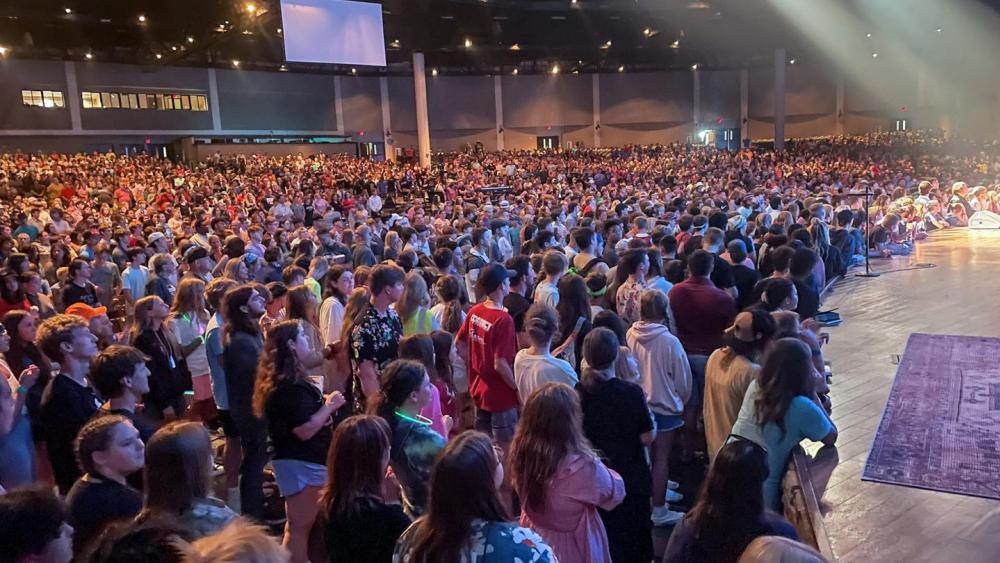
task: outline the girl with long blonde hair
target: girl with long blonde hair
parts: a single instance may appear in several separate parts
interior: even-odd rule
[[[407,336],[415,334],[427,334],[440,328],[436,319],[429,309],[430,303],[430,296],[426,282],[421,274],[417,271],[411,271],[404,277],[404,288],[399,300],[396,304],[396,310],[403,324],[403,333]]]
[[[177,286],[167,325],[178,345],[179,354],[185,361],[192,380],[193,400],[190,415],[197,420],[206,420],[212,417],[215,407],[212,393],[210,372],[205,343],[205,335],[210,316],[206,309],[205,292],[206,284],[200,279],[193,277],[184,277]]]

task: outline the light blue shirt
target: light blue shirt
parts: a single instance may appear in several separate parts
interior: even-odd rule
[[[781,486],[789,456],[793,448],[806,438],[815,441],[819,441],[826,437],[834,428],[826,414],[818,405],[805,396],[799,395],[792,400],[784,417],[784,433],[773,421],[763,425],[763,435],[768,454],[769,477],[764,484],[764,493],[766,505],[773,510],[780,511],[781,506]]]
[[[223,321],[220,314],[216,313],[209,321],[206,331],[206,351],[210,372],[213,396],[218,409],[223,410],[229,410],[228,395],[223,359],[222,329]]]

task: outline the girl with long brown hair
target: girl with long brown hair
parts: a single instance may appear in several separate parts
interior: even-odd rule
[[[206,284],[196,277],[185,277],[178,284],[168,318],[166,323],[178,345],[179,356],[183,357],[191,376],[193,395],[191,410],[192,417],[199,420],[206,420],[212,417],[215,410],[212,392],[210,372],[205,344],[205,335],[210,317],[206,309],[205,294]]]
[[[439,379],[436,366],[437,362],[435,348],[432,337],[427,334],[413,334],[400,340],[398,350],[398,358],[414,360],[422,364],[425,368],[432,384],[430,400],[426,406],[419,413],[432,421],[431,428],[440,434],[446,439],[449,435],[453,422],[451,415],[443,412],[441,396],[439,388],[433,383]]]
[[[389,468],[390,430],[385,420],[377,416],[357,415],[346,419],[338,425],[335,431],[327,459],[327,485],[323,492],[321,506],[326,515],[325,540],[327,555],[332,563],[363,561],[375,563],[390,563],[397,539],[410,524],[410,519],[401,508],[399,485]]]
[[[164,410],[171,408],[176,419],[184,415],[186,408],[184,393],[190,386],[189,373],[182,363],[182,357],[172,331],[166,330],[164,324],[169,315],[169,308],[159,296],[149,295],[135,302],[133,322],[129,330],[129,342],[151,359],[146,362],[150,372],[150,390],[144,404],[144,414],[158,420],[164,420]]]
[[[268,430],[274,449],[272,464],[280,494],[285,498],[287,519],[283,542],[292,554],[292,562],[308,562],[307,545],[309,532],[317,515],[319,492],[326,479],[325,461],[331,438],[332,416],[346,401],[341,393],[335,391],[324,397],[319,389],[310,382],[301,359],[311,356],[313,350],[300,321],[290,320],[277,323],[268,329],[257,371],[253,399],[254,414],[267,422]]]
[[[547,383],[536,390],[526,401],[511,447],[509,468],[513,485],[523,502],[521,523],[539,533],[553,549],[559,559],[565,561],[611,562],[607,534],[596,508],[611,510],[621,503],[625,496],[624,480],[600,460],[583,433],[580,401],[575,390],[564,383]]]
[[[413,563],[457,563],[465,561],[530,561],[538,563],[550,563],[557,560],[550,547],[534,532],[510,522],[499,496],[498,488],[504,479],[504,470],[490,437],[483,433],[467,431],[453,439],[440,455],[434,466],[430,481],[430,501],[426,514],[415,522],[400,538],[394,554],[397,560]]]
[[[299,320],[306,336],[310,343],[311,354],[307,357],[300,358],[308,376],[313,378],[314,382],[320,382],[320,386],[325,392],[328,388],[324,376],[323,361],[326,348],[320,333],[318,325],[317,309],[318,305],[315,295],[307,285],[298,285],[290,289],[286,295],[285,318],[289,320]]]

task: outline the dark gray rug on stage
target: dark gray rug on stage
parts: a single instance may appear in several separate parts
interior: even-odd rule
[[[866,480],[981,497],[1000,499],[1000,339],[913,333],[910,337],[887,402],[886,407],[862,476]]]

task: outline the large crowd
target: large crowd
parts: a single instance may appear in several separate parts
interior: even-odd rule
[[[440,562],[648,562],[654,559],[653,528],[672,527],[663,561],[823,561],[783,516],[783,479],[790,456],[804,438],[824,444],[808,461],[818,498],[838,461],[822,305],[825,289],[854,265],[909,253],[929,231],[962,227],[976,211],[1000,212],[999,147],[911,133],[797,141],[782,153],[754,147],[734,152],[685,145],[439,155],[429,169],[344,156],[215,156],[195,165],[111,154],[1,154],[0,162],[0,391],[0,562],[223,561]],[[691,464],[708,468],[701,485],[670,479]]]

